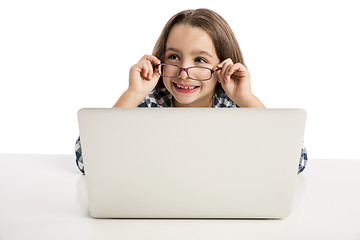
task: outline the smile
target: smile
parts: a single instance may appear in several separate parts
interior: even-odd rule
[[[198,90],[199,88],[199,86],[184,84],[178,84],[173,82],[173,85],[178,92],[185,93],[192,93]]]

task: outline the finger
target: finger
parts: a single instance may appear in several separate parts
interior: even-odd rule
[[[216,70],[217,80],[220,84],[222,82],[221,77],[222,79],[221,74],[221,70],[218,70],[217,72]]]
[[[140,70],[141,77],[145,78],[146,80],[148,77],[148,73],[149,75],[150,70],[149,66],[147,62],[149,61],[146,60],[144,60],[138,63]]]
[[[234,64],[234,70],[237,71],[238,70],[243,71],[247,71],[247,68],[242,64],[238,62],[239,63]]]
[[[231,58],[228,58],[226,59],[219,64],[218,63],[217,68],[221,68],[221,71],[220,76],[222,77],[220,77],[223,82],[224,84],[225,82],[230,80],[231,79],[226,77],[228,76],[226,74],[228,70],[227,70],[229,65],[233,65],[233,62]]]
[[[231,77],[235,72],[239,70],[240,71],[241,71],[241,67],[238,63],[236,64],[235,64],[229,67],[226,74],[230,79]]]
[[[217,68],[221,68],[225,65],[223,64],[229,63],[233,64],[233,62],[231,58],[228,58],[226,59],[219,64],[218,63]]]
[[[224,83],[228,82],[230,79],[229,71],[232,65],[233,67],[233,64],[231,63],[225,63],[222,69],[222,71]]]
[[[230,77],[234,79],[240,79],[240,78],[248,76],[249,78],[249,73],[246,67],[240,63],[237,63],[233,65],[230,71],[231,75]]]
[[[139,62],[144,60],[148,60],[152,63],[156,65],[161,63],[161,62],[156,56],[150,55],[144,55]]]
[[[223,62],[217,66],[217,67],[222,70],[217,71],[217,73],[219,81],[221,84],[224,83],[224,73],[226,69],[226,62]]]
[[[153,73],[153,67],[150,61],[148,60],[146,60],[145,63],[148,70],[147,79],[150,80],[152,79]]]

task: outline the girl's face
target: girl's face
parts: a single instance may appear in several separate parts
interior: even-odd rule
[[[180,24],[173,27],[170,32],[166,44],[164,64],[172,64],[184,68],[196,66],[199,67],[206,67],[212,69],[221,62],[218,58],[212,41],[210,37],[203,29]],[[190,79],[185,71],[182,71],[177,78],[169,78],[163,77],[163,81],[166,88],[173,96],[173,103],[174,107],[211,107],[214,93],[217,82],[217,78],[216,73],[213,74],[211,79],[206,81],[198,81]],[[191,89],[183,89],[189,87]]]

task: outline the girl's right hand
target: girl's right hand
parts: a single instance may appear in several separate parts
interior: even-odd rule
[[[134,93],[141,95],[145,98],[156,86],[160,77],[157,71],[154,69],[152,64],[158,65],[162,62],[156,57],[152,55],[144,55],[138,63],[134,65],[130,68],[129,79],[129,86],[128,90]]]

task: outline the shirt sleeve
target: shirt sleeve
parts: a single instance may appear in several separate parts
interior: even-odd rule
[[[75,147],[76,163],[80,171],[84,174],[85,174],[83,160],[81,146],[80,137],[78,137],[77,141],[76,139]]]
[[[156,100],[148,98],[150,97],[148,96],[136,107],[141,108],[147,107],[150,108],[155,108],[160,107],[158,106],[160,105],[155,102]]]
[[[299,163],[298,174],[299,174],[304,171],[305,168],[307,164],[308,159],[307,152],[306,148],[303,146],[301,150],[300,162]]]
[[[138,106],[138,108],[147,107],[148,107],[145,101],[141,102]]]

